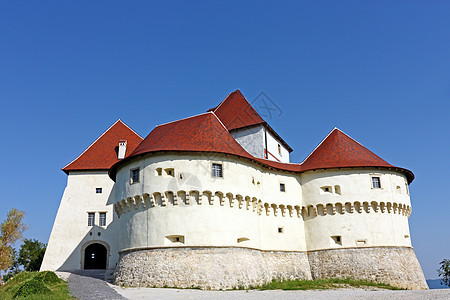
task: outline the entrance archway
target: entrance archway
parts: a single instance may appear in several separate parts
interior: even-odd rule
[[[97,243],[93,243],[85,248],[84,259],[84,269],[106,269],[107,263],[107,249],[104,245]]]

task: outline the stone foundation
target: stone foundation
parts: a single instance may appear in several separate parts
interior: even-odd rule
[[[394,286],[410,289],[428,289],[427,285],[420,265],[412,249],[404,247],[385,247],[340,249],[304,252],[289,252],[263,251],[252,249],[228,247],[214,247],[206,248],[184,247],[182,248],[164,248],[135,250],[123,252],[114,275],[114,283],[123,286],[158,287],[173,287],[186,288],[199,287],[203,289],[231,289],[237,287],[247,288],[269,282],[273,279],[307,279],[330,278],[344,278],[363,279],[378,282],[387,283]]]
[[[306,252],[266,252],[258,250],[242,248],[169,248],[167,249],[151,249],[131,251],[122,253],[118,266],[115,273],[114,283],[124,286],[159,287],[178,287],[182,288],[199,287],[203,289],[231,289],[235,287],[242,287],[247,288],[251,286],[260,285],[270,281],[275,278],[280,279],[311,279],[310,269]]]
[[[362,279],[389,284],[393,286],[410,289],[428,289],[421,267],[412,248],[400,247],[379,247],[375,248],[360,248],[313,251],[308,252],[308,257],[311,268],[311,274],[314,279],[323,278],[344,278],[349,277],[355,279]]]

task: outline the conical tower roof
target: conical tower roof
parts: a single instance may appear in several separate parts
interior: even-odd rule
[[[393,166],[350,137],[339,129],[334,128],[327,136],[305,160],[301,165],[302,172],[303,171],[318,169],[340,168],[353,167],[379,167],[396,169],[402,171],[408,177],[408,181],[412,181],[414,177],[411,171]]]

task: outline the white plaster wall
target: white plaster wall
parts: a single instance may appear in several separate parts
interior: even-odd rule
[[[408,219],[407,215],[387,211],[383,212],[379,208],[377,213],[371,206],[369,212],[363,210],[359,211],[331,214],[329,210],[326,215],[309,216],[305,218],[306,242],[309,250],[315,250],[359,246],[363,247],[380,246],[411,246]],[[343,169],[339,170],[330,170],[310,171],[301,174],[303,198],[306,206],[314,206],[340,203],[341,204],[358,202],[362,204],[366,201],[369,205],[373,202],[378,203],[390,203],[400,205],[410,206],[410,199],[405,187],[406,178],[400,173],[382,170],[350,169]],[[382,189],[372,189],[371,175],[380,176]],[[337,235],[342,236],[342,245],[336,244],[331,237]],[[325,192],[320,188],[326,186],[332,187],[332,193]],[[341,194],[336,194],[335,185],[340,185]],[[397,186],[404,187],[399,192]],[[356,242],[365,240],[366,244]]]
[[[256,126],[250,128],[237,130],[230,133],[235,140],[249,153],[255,157],[261,158],[265,158],[264,155],[265,142],[264,131],[264,126]]]
[[[277,161],[277,160],[284,163],[290,163],[289,152],[279,140],[268,131],[267,132],[267,146],[269,154],[268,157],[269,160]],[[281,152],[281,156],[278,150],[278,145],[280,145]],[[275,157],[276,159],[273,158]]]
[[[114,212],[113,207],[114,191],[113,189],[114,183],[109,177],[106,171],[84,171],[82,172],[69,172],[67,184],[55,220],[41,268],[41,270],[73,270],[82,268],[82,254],[83,246],[96,241],[105,242],[109,245],[109,268],[113,269],[118,261],[118,231],[117,216]],[[99,212],[106,212],[106,226],[99,227]],[[88,212],[95,212],[95,226],[88,226]],[[96,188],[102,188],[102,193],[96,194]]]
[[[141,205],[137,208],[132,204],[120,218],[121,227],[120,242],[120,249],[143,247],[178,246],[240,246],[268,250],[287,250],[306,251],[303,220],[294,211],[291,215],[286,211],[284,217],[278,208],[276,217],[272,208],[259,214],[251,204],[248,209],[245,200],[239,209],[238,197],[254,199],[256,202],[280,205],[301,206],[301,190],[298,175],[268,170],[246,160],[222,155],[185,155],[167,154],[165,155],[150,155],[144,158],[135,160],[123,166],[118,170],[116,178],[116,202],[124,202],[136,196],[162,194],[170,191],[177,195],[180,191],[197,191],[203,194],[220,192],[224,195],[231,194],[234,199],[232,206],[227,198],[221,203],[216,196],[212,205],[204,195],[200,204],[192,198],[188,205],[179,196],[176,204],[167,198],[165,205],[155,196],[155,206],[150,208]],[[223,163],[223,178],[212,177],[211,166],[212,162]],[[140,167],[140,183],[130,184],[130,170]],[[185,244],[170,243],[165,237],[169,235],[184,235]],[[173,168],[175,172],[174,177],[164,175],[164,169]],[[280,182],[285,184],[286,192],[280,192]],[[237,238],[249,238],[247,242],[237,243]],[[163,176],[157,176],[156,168],[162,168]],[[283,228],[283,233],[278,232],[278,227]]]

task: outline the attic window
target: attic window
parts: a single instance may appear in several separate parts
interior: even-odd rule
[[[96,193],[102,193],[102,188],[96,188]]]
[[[280,183],[280,190],[281,192],[285,192],[286,191],[285,186],[285,184],[284,183]]]
[[[279,143],[278,146],[278,152],[280,156],[282,155],[281,152],[281,147]]]

